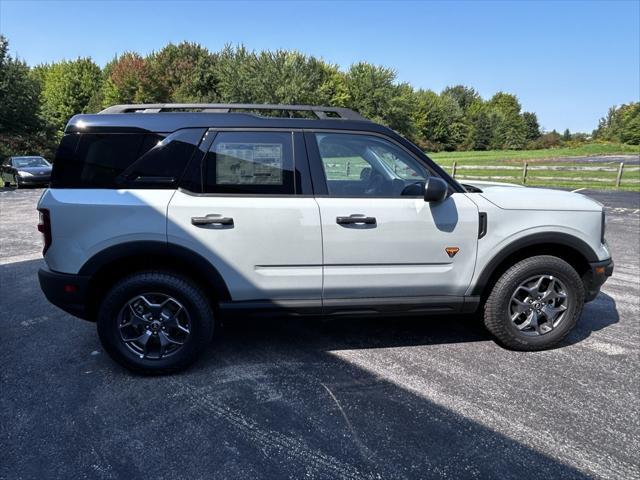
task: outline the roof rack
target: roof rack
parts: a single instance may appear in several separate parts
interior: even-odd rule
[[[356,112],[350,109],[339,107],[331,107],[304,105],[253,104],[227,104],[169,103],[167,104],[132,104],[116,105],[106,108],[98,113],[103,114],[136,113],[157,113],[174,111],[179,110],[195,110],[205,113],[227,113],[232,110],[278,110],[290,112],[299,111],[305,111],[312,112],[318,119],[330,119],[335,118],[349,120],[368,120]]]

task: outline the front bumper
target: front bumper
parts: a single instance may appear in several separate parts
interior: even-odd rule
[[[606,259],[608,260],[590,263],[590,268],[583,276],[583,280],[585,288],[585,303],[595,299],[599,293],[601,287],[612,274],[614,267],[614,263],[612,259]]]
[[[89,277],[72,274],[54,272],[46,268],[41,268],[38,272],[40,286],[47,299],[53,304],[65,311],[77,317],[88,320],[88,310],[87,306],[88,294]]]
[[[20,184],[25,186],[40,185],[48,185],[50,182],[50,175],[42,176],[37,176],[33,175],[31,176],[17,176],[17,180]]]

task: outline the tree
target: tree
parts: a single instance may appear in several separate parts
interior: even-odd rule
[[[481,100],[480,95],[473,88],[460,85],[445,88],[441,93],[441,95],[447,95],[454,99],[462,111],[466,113],[471,105],[475,102]]]
[[[34,130],[39,124],[38,118],[39,88],[38,82],[30,76],[28,66],[21,60],[9,56],[8,49],[8,42],[4,36],[0,36],[0,132],[18,132],[24,130]]]
[[[467,118],[470,125],[470,134],[469,149],[482,150],[490,149],[493,135],[493,124],[490,117],[490,108],[486,103],[479,99],[470,106],[467,112]]]
[[[62,61],[43,68],[42,73],[42,106],[41,113],[42,117],[54,130],[57,136],[61,135],[64,127],[71,116],[80,113],[87,113],[87,107],[95,92],[101,89],[101,70],[90,58],[79,58],[73,61]]]
[[[217,78],[215,74],[215,59],[206,48],[196,43],[184,42],[177,45],[170,43],[158,52],[154,52],[145,59],[140,87],[137,93],[138,100],[144,102],[187,102],[214,101],[218,99],[217,84]]]
[[[385,117],[390,108],[391,102],[395,92],[394,83],[397,74],[391,69],[380,66],[376,66],[365,62],[361,62],[352,65],[347,72],[345,77],[348,100],[348,106],[356,110],[366,117],[379,122],[384,122]]]
[[[467,132],[462,111],[458,104],[450,95],[439,95],[432,91],[419,90],[416,94],[417,100],[417,108],[413,118],[426,148],[433,150],[455,150],[463,142]]]
[[[9,53],[9,44],[6,38],[0,35],[0,162],[9,155],[23,154],[27,155],[40,154],[49,155],[51,145],[41,124],[38,114],[40,99],[40,85],[38,79],[31,75],[29,68],[24,62],[16,58],[11,57]]]
[[[614,106],[610,108],[606,116],[600,119],[597,129],[592,133],[595,139],[620,142],[636,145],[640,145],[640,101],[635,103],[625,104],[618,107]]]
[[[562,136],[562,140],[565,141],[570,141],[572,137],[571,138],[571,133],[569,129],[565,129]]]
[[[127,104],[141,101],[143,84],[147,81],[148,75],[145,59],[136,53],[131,52],[127,52],[108,63],[104,70],[105,77],[102,90],[102,102],[104,107],[116,104]]]
[[[526,140],[530,141],[534,141],[541,137],[541,133],[540,128],[536,114],[531,112],[523,112],[522,116],[524,121],[526,130],[525,135]]]
[[[516,149],[520,149],[524,148],[526,141],[526,125],[523,116],[520,114],[521,106],[515,95],[509,94],[503,92],[499,92],[493,96],[489,102],[490,107],[494,110],[496,123],[493,140],[494,148]]]

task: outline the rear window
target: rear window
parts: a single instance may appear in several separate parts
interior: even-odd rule
[[[51,188],[166,188],[175,186],[204,133],[204,129],[183,129],[166,137],[162,134],[139,134],[135,133],[117,134],[102,133],[98,134],[68,134],[64,136],[56,154],[52,173]]]

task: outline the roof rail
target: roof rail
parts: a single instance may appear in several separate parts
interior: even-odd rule
[[[304,105],[253,104],[229,104],[169,103],[167,104],[132,104],[116,105],[106,108],[98,113],[103,114],[136,113],[153,113],[168,112],[178,110],[197,110],[203,113],[227,113],[233,110],[278,110],[290,112],[299,111],[307,111],[311,112],[320,119],[329,119],[334,118],[350,120],[368,120],[356,112],[350,109],[339,107],[331,107]]]

